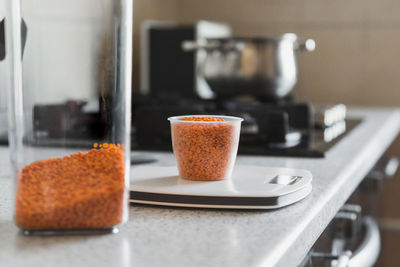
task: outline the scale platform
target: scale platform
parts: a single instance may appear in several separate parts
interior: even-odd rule
[[[226,180],[218,181],[193,181],[181,179],[178,175],[178,169],[174,166],[169,167],[157,166],[138,166],[131,169],[130,201],[134,203],[169,206],[207,208],[238,209],[273,209],[283,207],[294,203],[304,198],[309,195],[312,189],[312,175],[309,171],[301,169],[282,168],[278,168],[243,165],[236,165],[231,178]]]

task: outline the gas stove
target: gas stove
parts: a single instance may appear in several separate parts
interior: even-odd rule
[[[245,119],[242,124],[239,148],[238,154],[301,157],[321,158],[325,156],[326,152],[338,142],[355,127],[359,124],[361,120],[345,118],[343,112],[333,112],[340,105],[335,105],[331,107],[315,107],[309,103],[299,102],[290,97],[279,101],[241,100],[203,100],[191,98],[164,97],[160,98],[134,95],[133,116],[133,130],[131,136],[132,150],[172,151],[170,128],[167,118],[171,116],[196,114],[225,115],[237,116]],[[34,111],[34,118],[39,118],[44,114],[54,114],[40,124],[36,124],[36,132],[46,132],[44,136],[37,139],[38,145],[65,146],[92,146],[93,141],[100,132],[101,124],[98,114],[85,112],[84,109],[74,109],[74,112],[70,111],[71,103],[65,105],[36,107]],[[64,124],[69,125],[70,133],[68,139],[60,138]],[[60,109],[68,111],[69,116],[60,117],[56,111]],[[88,128],[82,129],[82,122],[92,121]],[[8,141],[5,135],[0,139],[0,143]],[[53,123],[57,121],[62,123]]]
[[[242,117],[244,121],[242,125],[238,154],[282,156],[307,157],[318,158],[324,157],[326,152],[357,125],[361,121],[356,119],[345,119],[344,114],[326,123],[330,118],[324,113],[329,113],[329,109],[334,110],[335,106],[329,107],[314,107],[309,103],[297,102],[291,96],[282,100],[266,102],[255,100],[218,100],[172,99],[150,99],[136,98],[137,102],[134,107],[132,142],[132,148],[142,150],[155,150],[172,151],[169,123],[166,119],[171,116],[192,114],[227,115]],[[324,118],[321,123],[321,113]]]

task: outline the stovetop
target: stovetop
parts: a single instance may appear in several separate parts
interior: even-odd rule
[[[265,102],[251,101],[247,102],[231,101],[189,101],[181,100],[177,102],[156,102],[136,105],[133,119],[134,130],[132,136],[132,148],[140,150],[151,150],[172,151],[169,123],[166,119],[171,116],[197,114],[231,115],[245,118],[242,126],[238,154],[304,157],[320,158],[324,157],[325,153],[361,122],[361,120],[353,118],[339,121],[327,127],[318,125],[316,119],[316,112],[310,103],[297,102],[290,99],[285,101],[275,102]]]
[[[247,155],[258,155],[277,156],[298,157],[321,158],[325,157],[325,153],[341,140],[363,120],[360,119],[347,119],[341,127],[345,126],[344,132],[340,134],[340,130],[333,129],[314,129],[304,133],[299,143],[290,147],[286,147],[283,145],[266,143],[266,144],[247,143],[240,141],[239,145],[238,154]],[[172,143],[143,144],[139,144],[133,135],[132,142],[132,149],[140,150],[159,151],[172,151]],[[331,141],[326,140],[331,138]],[[338,135],[335,138],[334,135]],[[333,132],[337,131],[337,133]]]
[[[242,125],[238,154],[323,158],[327,152],[362,121],[356,118],[349,118],[339,121],[328,127],[317,124],[315,111],[312,104],[297,102],[292,99],[287,99],[277,102],[264,102],[254,101],[242,102],[230,100],[211,101],[184,99],[166,101],[165,98],[161,101],[147,98],[141,99],[136,97],[133,112],[133,127],[131,135],[132,150],[172,151],[170,132],[170,126],[167,118],[171,116],[197,114],[231,115],[244,118]],[[69,140],[60,139],[58,131],[62,131],[51,124],[47,125],[43,124],[42,128],[48,132],[47,137],[36,141],[39,146],[53,146],[92,147],[93,133],[97,133],[98,124],[88,125],[89,128],[77,135],[70,135]],[[97,114],[75,114],[76,121],[85,120],[89,115],[93,117]],[[0,138],[0,143],[7,144],[7,138],[4,133]]]

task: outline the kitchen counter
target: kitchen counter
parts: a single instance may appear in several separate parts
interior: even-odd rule
[[[305,199],[288,207],[269,211],[205,210],[135,205],[130,207],[130,218],[128,223],[121,227],[119,234],[113,235],[39,237],[22,235],[12,221],[12,182],[8,160],[8,152],[6,147],[0,147],[0,266],[130,266],[161,266],[165,267],[190,266],[296,266],[303,258],[329,222],[398,134],[400,127],[400,111],[395,109],[351,109],[348,116],[364,119],[362,123],[331,149],[323,159],[271,157],[259,156],[239,156],[236,163],[265,166],[302,168],[310,170],[313,174],[313,192]],[[154,156],[160,160],[153,165],[169,166],[174,164],[173,154],[137,152],[138,155]]]

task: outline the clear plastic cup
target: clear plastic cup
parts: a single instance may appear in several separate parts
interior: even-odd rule
[[[214,181],[226,179],[231,176],[235,162],[238,148],[242,118],[229,116],[211,115],[187,115],[183,116],[177,116],[168,118],[171,124],[171,132],[174,155],[175,155],[180,177],[184,179],[203,181]],[[209,122],[202,119],[212,118],[217,119]]]

